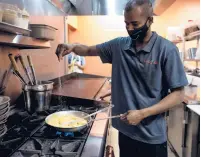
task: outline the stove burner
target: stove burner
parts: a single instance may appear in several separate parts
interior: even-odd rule
[[[90,126],[88,127],[87,127],[81,131],[77,132],[64,132],[58,131],[54,128],[46,125],[43,126],[32,136],[37,137],[53,138],[73,139],[83,139],[87,138],[87,134],[90,130]]]
[[[58,131],[57,130],[56,135],[62,135],[62,134],[66,137],[74,137],[74,133],[72,132],[63,132],[63,133]]]
[[[5,157],[9,156],[12,152],[20,146],[20,144],[22,144],[26,139],[22,137],[18,137],[20,136],[16,137],[10,136],[10,135],[6,133],[6,135],[1,139],[0,146],[0,156]]]
[[[9,111],[9,116],[5,125],[7,128],[6,132],[4,129],[4,125],[0,125],[0,156],[7,157],[79,157],[82,152],[84,146],[87,139],[93,123],[84,129],[78,132],[61,132],[52,127],[47,126],[44,121],[47,116],[55,112],[63,110],[76,110],[85,112],[89,114],[94,112],[98,110],[98,108],[94,106],[90,105],[87,106],[77,105],[74,103],[75,105],[68,106],[67,104],[58,105],[58,101],[54,103],[50,105],[52,105],[48,111],[37,113],[30,114],[26,111],[16,107],[12,108],[10,112]],[[2,136],[1,138],[1,134],[5,134]]]
[[[77,141],[67,141],[56,139],[57,140],[52,140],[36,138],[32,138],[26,142],[18,151],[11,156],[12,157],[58,157],[56,156],[63,157],[74,157],[78,154],[75,152],[79,152],[81,151],[81,147],[80,147],[83,142],[79,140]]]

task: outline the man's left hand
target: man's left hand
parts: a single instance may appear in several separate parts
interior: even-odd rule
[[[121,120],[130,125],[137,125],[145,118],[144,115],[141,110],[129,110],[129,111],[121,116]]]

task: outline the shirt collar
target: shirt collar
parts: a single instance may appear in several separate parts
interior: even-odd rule
[[[150,51],[151,53],[151,50],[156,40],[158,35],[157,34],[156,32],[152,32],[152,35],[149,41],[144,47],[142,50],[149,53]],[[128,36],[129,39],[127,43],[128,44],[126,44],[124,49],[127,50],[133,50],[132,43],[132,39],[129,37]]]

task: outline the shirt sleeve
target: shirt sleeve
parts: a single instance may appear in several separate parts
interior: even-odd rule
[[[116,38],[114,39],[109,41],[98,45],[96,45],[96,47],[98,50],[99,55],[103,63],[108,63],[112,64],[113,54],[113,53],[115,50],[117,46],[118,42],[118,38]]]
[[[167,56],[164,63],[164,70],[163,68],[164,77],[166,84],[169,89],[177,88],[186,86],[187,84],[188,86],[188,82],[185,71],[184,72],[184,67],[181,61],[178,50],[176,47],[172,49],[171,52],[168,52]]]

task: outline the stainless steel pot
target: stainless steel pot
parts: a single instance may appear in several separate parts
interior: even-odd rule
[[[24,97],[25,101],[25,107],[26,109],[29,113],[40,112],[44,111],[49,109],[51,98],[53,87],[53,82],[51,81],[39,81],[38,80],[37,85],[25,85],[23,88]]]
[[[76,111],[59,111],[61,112],[56,112],[46,117],[45,121],[47,125],[51,126],[49,127],[54,127],[56,130],[64,132],[77,132],[82,130],[86,128],[87,126],[88,128],[89,123],[92,121],[91,116],[84,119],[87,120],[87,124],[79,127],[69,128],[62,128],[53,126],[48,123],[48,121],[52,116],[63,115],[73,115],[78,117],[83,118],[89,115],[90,114],[84,113],[86,112]]]

